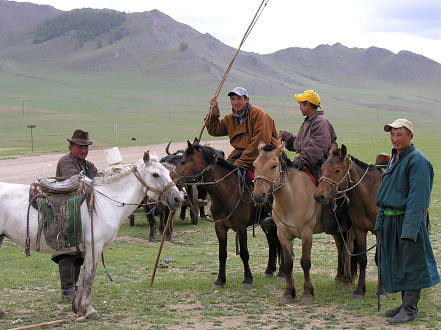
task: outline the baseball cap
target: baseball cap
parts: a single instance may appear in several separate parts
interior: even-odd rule
[[[295,98],[297,102],[303,102],[307,101],[321,108],[320,103],[320,98],[318,94],[313,90],[307,90],[300,94],[295,94]]]
[[[384,131],[386,132],[390,132],[392,128],[399,128],[403,127],[407,128],[413,135],[414,131],[413,125],[409,120],[405,119],[396,119],[393,123],[389,124],[386,124],[384,127]]]
[[[228,93],[228,96],[231,96],[231,94],[235,94],[239,96],[245,96],[247,98],[249,97],[246,89],[242,87],[236,87]]]

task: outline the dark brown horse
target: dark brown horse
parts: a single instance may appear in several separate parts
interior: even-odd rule
[[[358,257],[358,262],[360,266],[358,285],[353,294],[354,298],[359,299],[365,294],[366,288],[366,275],[367,257],[365,252],[367,247],[366,240],[367,232],[371,231],[373,234],[378,208],[375,204],[375,200],[378,189],[382,180],[382,172],[374,165],[369,165],[349,155],[344,144],[339,150],[335,145],[331,150],[330,155],[322,167],[322,176],[314,196],[317,201],[323,204],[326,204],[333,200],[340,201],[344,199],[348,200],[348,211],[352,224],[352,228],[358,248],[362,252]],[[377,293],[381,298],[385,298],[385,291],[382,285],[377,289]]]
[[[255,173],[255,185],[253,193],[254,198],[257,203],[265,204],[269,202],[269,197],[272,193],[274,198],[272,215],[277,226],[277,234],[282,246],[284,260],[285,284],[285,290],[279,302],[283,304],[292,303],[296,297],[296,293],[293,274],[293,238],[299,238],[302,242],[302,254],[300,263],[304,273],[304,289],[302,297],[302,303],[311,303],[314,298],[314,287],[310,278],[311,254],[313,235],[324,232],[321,220],[322,206],[314,200],[315,185],[305,172],[294,167],[283,151],[284,145],[275,148],[262,142],[259,146],[259,157],[254,161]],[[344,260],[342,236],[333,234],[339,252],[338,256],[339,260],[338,269],[336,280],[343,275],[343,271],[347,272],[346,277],[350,277],[350,267],[343,268]]]
[[[244,279],[241,287],[250,287],[254,280],[249,265],[249,254],[247,244],[247,227],[256,224],[259,219],[259,209],[251,201],[251,192],[244,180],[242,170],[232,165],[224,159],[219,157],[219,152],[215,149],[208,146],[201,146],[196,138],[193,143],[188,142],[188,146],[175,170],[180,178],[187,181],[194,180],[204,183],[211,198],[211,214],[215,223],[215,229],[219,245],[219,272],[213,288],[221,288],[226,282],[227,236],[229,228],[236,232],[240,248],[240,256],[244,266]],[[277,250],[273,239],[276,235],[275,226],[267,235],[268,243],[270,244],[268,266],[265,272],[266,275],[272,275],[276,268]]]

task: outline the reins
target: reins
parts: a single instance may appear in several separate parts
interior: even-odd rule
[[[347,192],[352,190],[360,184],[364,178],[371,167],[370,165],[368,166],[363,174],[358,181],[358,182],[351,186],[349,186],[349,182],[353,182],[350,176],[350,172],[352,168],[352,163],[353,161],[350,155],[346,155],[345,159],[348,158],[349,162],[348,168],[346,172],[338,181],[334,181],[328,177],[322,176],[319,180],[319,184],[322,180],[332,186],[332,192],[330,198],[340,199],[343,198],[348,201]],[[376,244],[368,248],[364,251],[355,254],[351,253],[348,247],[345,239],[343,236],[338,218],[335,212],[335,207],[332,209],[334,217],[337,223],[342,240],[348,254],[348,255],[352,257],[361,255],[366,253],[372,249],[378,245]],[[339,185],[346,179],[348,186],[348,188],[339,191]],[[337,195],[339,197],[334,197]]]
[[[237,167],[222,177],[213,181],[199,182],[195,182],[189,183],[184,180],[195,180],[201,178],[204,180],[203,175],[207,172],[213,169],[213,164],[210,164],[200,172],[195,175],[191,176],[185,176],[180,173],[176,167],[173,171],[177,174],[183,185],[193,185],[199,186],[210,185],[214,185],[218,184],[223,181],[231,175],[237,171],[238,181],[239,196],[235,205],[231,211],[227,216],[220,219],[216,219],[212,216],[214,221],[206,220],[215,223],[224,221],[230,218],[236,210],[239,205],[241,201],[247,202],[242,197],[245,190],[246,184],[241,185],[241,183],[244,179],[238,166]]]

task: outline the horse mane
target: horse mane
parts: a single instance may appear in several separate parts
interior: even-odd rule
[[[348,155],[352,161],[354,161],[355,164],[359,166],[363,169],[366,169],[370,167],[370,165],[362,161],[351,155]],[[340,148],[337,149],[332,152],[333,157],[334,156],[340,156]]]
[[[131,163],[117,164],[106,168],[98,173],[98,176],[95,177],[93,181],[95,185],[100,185],[109,184],[117,181],[121,178],[128,175],[128,174],[132,173],[133,169],[144,163],[141,158],[137,163]],[[158,157],[155,155],[150,155],[150,161],[158,161]]]
[[[214,148],[208,145],[200,145],[194,144],[193,147],[197,149],[201,152],[204,159],[208,164],[216,164],[220,166],[229,170],[233,170],[237,167],[225,160],[224,152],[220,150]]]
[[[295,168],[295,166],[292,161],[288,158],[287,154],[283,151],[279,159],[281,164],[282,170],[286,170],[286,168]],[[276,148],[275,146],[268,144],[263,147],[263,149],[265,152],[269,152],[275,150]]]
[[[119,164],[110,166],[99,172],[97,176],[93,179],[94,184],[97,185],[110,184],[131,173],[136,165],[132,163],[128,163],[124,164]]]

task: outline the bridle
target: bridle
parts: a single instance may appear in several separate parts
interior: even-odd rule
[[[275,192],[284,186],[285,182],[285,181],[282,180],[283,178],[284,171],[283,171],[279,160],[278,164],[279,168],[279,171],[275,179],[273,180],[268,179],[268,178],[263,175],[259,175],[254,178],[253,182],[254,184],[257,180],[261,180],[267,183],[272,187],[268,193],[269,194],[271,194]],[[275,186],[277,182],[278,181],[279,181],[279,185],[277,187]]]
[[[334,197],[336,195],[341,195],[338,199],[343,197],[347,198],[346,193],[351,190],[355,188],[364,178],[368,171],[370,167],[370,166],[367,167],[364,173],[356,184],[349,186],[349,182],[353,182],[350,176],[350,172],[352,168],[352,160],[350,156],[351,155],[345,155],[345,161],[347,158],[349,164],[346,173],[337,181],[333,181],[333,180],[329,178],[324,176],[320,177],[319,182],[323,181],[331,185],[332,189],[331,191],[330,198]],[[345,181],[346,180],[348,188],[341,190],[338,189],[341,183]]]
[[[162,190],[159,190],[148,185],[147,184],[138,171],[136,166],[134,166],[132,170],[132,171],[134,175],[138,180],[145,188],[144,196],[147,196],[147,194],[149,190],[154,192],[159,195],[159,200],[163,200],[163,195],[171,188],[177,185],[172,181],[167,184]]]

